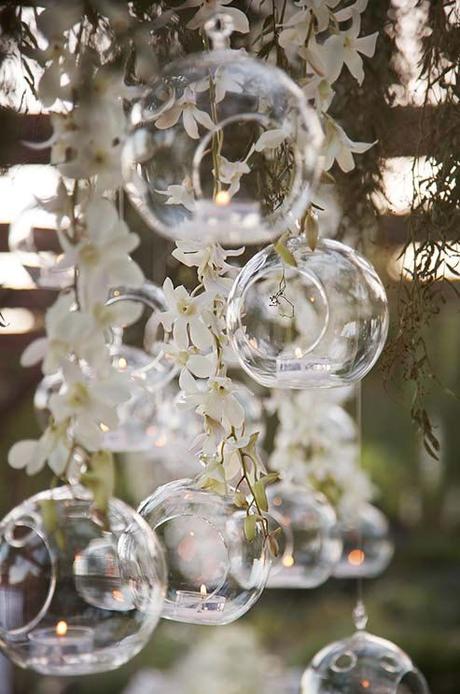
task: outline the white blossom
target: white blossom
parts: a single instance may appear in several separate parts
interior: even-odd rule
[[[335,160],[343,172],[348,172],[354,169],[355,165],[353,155],[355,153],[362,154],[371,148],[376,142],[371,143],[355,142],[350,139],[339,125],[332,118],[328,117],[325,122],[326,139],[323,145],[324,165],[324,171],[330,170]]]
[[[194,407],[197,413],[206,416],[222,425],[225,430],[229,432],[233,429],[240,429],[244,421],[244,409],[235,395],[236,387],[228,377],[215,377],[208,380],[206,390],[201,390],[191,375],[187,372],[182,372],[179,383],[183,391],[182,400],[182,405],[186,407]]]
[[[244,13],[236,8],[229,6],[233,0],[186,0],[184,3],[175,9],[199,8],[192,19],[187,25],[191,29],[198,29],[203,27],[209,19],[215,16],[216,13],[221,12],[230,16],[233,22],[234,30],[241,33],[249,33],[249,23],[248,19]]]
[[[360,54],[370,57],[374,56],[378,32],[364,37],[359,37],[361,25],[361,16],[359,12],[353,10],[351,27],[347,30],[334,34],[326,39],[321,49],[321,53],[325,70],[325,75],[330,83],[334,83],[341,73],[344,63],[360,85],[364,79],[363,61]]]
[[[182,285],[175,288],[169,277],[164,280],[163,289],[168,310],[157,314],[153,314],[150,320],[161,322],[168,333],[172,331],[174,340],[180,349],[187,349],[190,341],[199,349],[206,351],[213,347],[214,343],[213,337],[201,314],[208,299],[204,294],[192,297]]]
[[[188,135],[193,139],[199,139],[199,134],[198,123],[210,131],[214,128],[214,124],[211,118],[207,112],[199,109],[196,104],[197,98],[195,89],[190,86],[186,87],[182,96],[175,102],[173,106],[161,114],[159,118],[155,121],[156,127],[160,129],[168,129],[175,125],[182,118],[184,128]]]

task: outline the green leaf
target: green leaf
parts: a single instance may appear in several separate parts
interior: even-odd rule
[[[63,531],[59,526],[59,522],[56,503],[53,499],[41,501],[39,505],[40,505],[44,526],[50,536],[54,535],[57,546],[61,549],[63,549],[65,544],[65,539]]]
[[[265,489],[265,486],[262,480],[258,480],[253,487],[254,497],[257,504],[261,511],[266,512],[268,511],[268,502]]]
[[[244,521],[244,530],[247,540],[251,542],[255,539],[256,535],[256,528],[257,520],[256,516],[252,515],[247,515]]]
[[[235,492],[234,497],[234,502],[237,507],[240,508],[246,509],[248,507],[248,503],[245,495],[239,490]]]
[[[294,256],[291,252],[286,246],[284,242],[286,237],[282,236],[274,246],[275,250],[278,254],[283,262],[288,265],[293,267],[297,267],[297,262]]]
[[[270,485],[279,481],[280,477],[278,472],[272,472],[263,476],[260,480],[260,481],[265,487]]]
[[[113,497],[115,484],[114,463],[112,452],[106,451],[100,451],[93,454],[89,461],[89,470],[81,478],[82,483],[92,492],[94,499],[94,505],[96,509],[104,513],[107,509],[108,501]]]

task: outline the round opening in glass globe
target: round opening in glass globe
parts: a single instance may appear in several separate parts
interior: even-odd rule
[[[279,555],[274,559],[267,584],[268,588],[313,588],[325,582],[331,574],[341,555],[342,545],[338,532],[335,511],[323,496],[301,486],[285,482],[268,487],[270,514],[274,521],[281,529],[278,539],[280,547]]]
[[[301,690],[302,694],[342,694],[348,692],[355,694],[370,692],[377,694],[430,694],[425,679],[415,668],[410,658],[397,646],[391,642],[377,637],[363,631],[358,631],[351,637],[328,645],[314,657],[302,678]]]
[[[338,578],[373,578],[381,575],[388,566],[393,555],[394,547],[390,537],[388,521],[382,512],[372,504],[362,504],[355,512],[351,512],[339,519],[339,530],[343,543],[343,552],[340,560],[334,568],[333,575]]]
[[[361,380],[377,360],[384,346],[388,328],[388,311],[385,290],[373,267],[354,250],[337,241],[322,240],[313,252],[302,236],[288,240],[288,246],[296,261],[296,267],[285,264],[273,245],[255,255],[241,271],[234,284],[228,300],[227,327],[231,345],[242,367],[254,380],[267,387],[284,388],[323,388],[344,386]]]
[[[309,107],[301,90],[285,73],[272,65],[252,58],[240,51],[220,50],[194,55],[171,63],[138,103],[134,105],[131,116],[132,129],[123,151],[123,168],[127,193],[148,224],[169,238],[204,242],[219,241],[227,245],[258,243],[274,239],[301,215],[310,201],[317,177],[319,156],[323,137],[317,114]]]
[[[163,485],[140,505],[139,512],[157,533],[165,549],[168,568],[168,590],[162,616],[171,620],[200,624],[219,625],[233,622],[247,612],[259,597],[266,583],[270,562],[262,531],[257,529],[255,540],[247,541],[244,530],[245,514],[234,507],[231,500],[199,488],[190,480],[180,480]]]
[[[104,514],[95,511],[90,495],[80,487],[61,487],[38,494],[11,511],[0,524],[0,645],[5,654],[17,665],[33,669],[42,674],[71,676],[94,673],[117,668],[138,653],[148,640],[159,618],[165,594],[166,570],[162,548],[151,529],[132,509],[117,499],[111,499]]]

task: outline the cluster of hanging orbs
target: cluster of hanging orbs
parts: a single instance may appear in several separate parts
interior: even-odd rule
[[[250,542],[244,528],[245,511],[237,510],[231,500],[201,488],[197,481],[182,479],[161,486],[140,505],[137,513],[117,499],[110,499],[105,515],[95,512],[92,497],[80,486],[61,487],[32,497],[10,513],[0,524],[0,646],[16,664],[51,675],[78,675],[112,669],[131,659],[145,644],[160,617],[193,624],[226,625],[248,612],[268,582],[272,587],[315,587],[333,575],[350,575],[350,558],[357,549],[366,555],[352,575],[374,575],[390,559],[384,531],[368,508],[354,523],[367,542],[354,548],[350,527],[338,523],[334,510],[322,495],[284,481],[268,490],[274,514],[269,522],[280,529],[280,553],[272,568],[266,540],[259,524]],[[123,165],[128,195],[148,224],[170,239],[229,245],[271,242],[296,225],[310,203],[320,171],[321,126],[300,88],[278,68],[222,46],[231,29],[225,16],[208,27],[216,49],[171,63],[132,109],[131,130],[124,149]],[[384,288],[374,269],[363,257],[342,243],[322,239],[313,251],[301,235],[286,242],[292,262],[287,263],[273,245],[257,253],[240,272],[229,296],[226,331],[241,368],[258,384],[276,388],[327,388],[359,382],[377,361],[387,336],[388,312]],[[132,346],[127,338],[132,320],[107,337],[113,365],[129,375],[133,396],[119,411],[120,428],[105,435],[105,447],[113,451],[130,451],[169,445],[168,427],[153,396],[166,388],[178,371],[162,347],[161,335],[153,339],[153,351]],[[427,691],[407,656],[395,646],[361,631],[350,639],[332,645],[317,655],[302,679],[304,693],[367,690],[387,694]],[[62,266],[57,252],[42,253],[37,247],[27,218],[12,231],[11,246],[25,264],[38,267],[36,282],[41,286],[62,287],[68,284],[73,270]],[[166,308],[161,290],[147,282],[143,287],[114,289],[106,305],[128,302],[156,312]],[[51,395],[64,387],[61,375],[47,376],[37,390],[35,405],[43,421]],[[261,420],[253,407],[253,422]],[[251,414],[251,397],[244,408]]]

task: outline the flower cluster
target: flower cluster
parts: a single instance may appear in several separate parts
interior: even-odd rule
[[[143,283],[143,273],[129,255],[139,243],[139,237],[130,231],[118,211],[113,192],[121,183],[120,152],[126,129],[122,98],[127,96],[121,73],[104,65],[100,56],[83,45],[82,36],[88,29],[77,3],[62,11],[52,7],[37,15],[43,49],[37,49],[37,58],[44,68],[37,91],[44,106],[60,103],[60,112],[52,115],[53,135],[49,141],[33,145],[37,147],[51,146],[51,161],[61,175],[56,197],[43,202],[44,206],[56,212],[59,225],[57,232],[62,251],[56,269],[68,269],[74,276],[73,286],[65,288],[48,310],[45,318],[46,336],[33,341],[24,351],[21,361],[24,367],[41,362],[44,375],[60,373],[63,387],[49,398],[50,417],[48,426],[38,440],[19,441],[9,452],[9,463],[16,468],[25,468],[28,474],[36,473],[47,463],[59,479],[78,478],[82,471],[76,464],[78,450],[90,453],[89,464],[96,463],[104,446],[104,433],[118,427],[118,406],[131,398],[130,376],[118,370],[113,363],[110,347],[110,330],[124,327],[137,318],[135,310],[124,302],[107,304],[110,292],[121,285],[136,287]],[[88,470],[87,483],[102,484],[93,470]]]
[[[316,392],[302,391],[288,397],[281,391],[274,392],[268,404],[269,409],[277,415],[278,423],[273,450],[269,459],[269,467],[296,484],[307,486],[324,493],[331,503],[343,514],[360,506],[371,499],[374,491],[367,475],[360,465],[359,433],[356,421],[349,413],[346,407],[347,403],[356,398],[355,388],[349,387]]]

